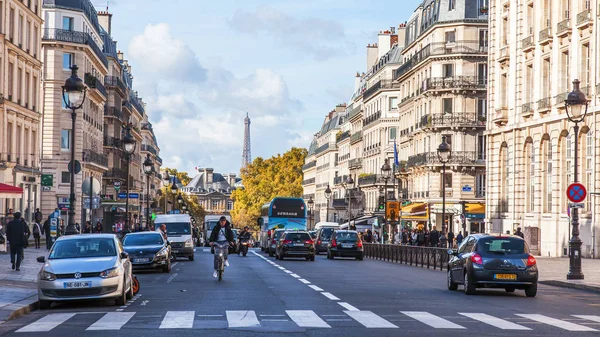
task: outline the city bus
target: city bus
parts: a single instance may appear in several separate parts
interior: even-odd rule
[[[268,239],[272,230],[279,229],[291,229],[306,230],[306,206],[303,198],[281,197],[275,197],[270,202],[263,205],[261,209],[261,215],[258,220],[258,225],[260,229],[260,234],[261,250],[268,249],[269,245]]]

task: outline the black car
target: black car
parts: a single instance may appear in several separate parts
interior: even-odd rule
[[[308,232],[304,231],[287,231],[282,234],[280,239],[278,240],[276,248],[276,259],[283,260],[287,257],[302,257],[309,261],[315,261],[315,249],[314,242]]]
[[[269,239],[269,245],[267,249],[267,251],[270,257],[274,256],[276,251],[277,243],[285,231],[285,229],[278,229],[271,232],[271,235]]]
[[[447,285],[449,290],[457,290],[458,284],[462,284],[467,295],[475,294],[477,288],[503,288],[508,292],[512,292],[516,289],[524,289],[527,297],[535,297],[537,292],[538,270],[535,258],[530,254],[527,244],[522,238],[515,236],[495,236],[487,234],[474,234],[464,239],[458,250],[449,250],[450,258],[447,270]]]
[[[333,232],[327,250],[327,258],[332,259],[335,257],[353,257],[359,260],[363,260],[363,245],[357,231],[351,230],[337,230]]]
[[[335,228],[329,227],[323,227],[317,230],[316,239],[316,243],[315,247],[317,256],[319,253],[323,252],[327,252],[329,241],[330,243],[331,237],[332,235],[335,230]]]
[[[164,239],[160,233],[156,232],[138,232],[127,234],[123,240],[123,248],[128,253],[134,270],[160,270],[166,273],[170,273],[171,269],[171,251],[169,243]]]

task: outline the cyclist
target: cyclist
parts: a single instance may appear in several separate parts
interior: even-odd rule
[[[223,251],[225,262],[225,266],[229,267],[228,256],[227,258],[228,246],[229,244],[234,245],[234,235],[232,230],[230,224],[223,215],[219,220],[219,225],[214,227],[211,233],[209,240],[209,244],[215,248],[214,270],[213,277],[218,277],[218,271],[217,273],[218,265],[216,255],[218,254],[217,247],[221,248]]]

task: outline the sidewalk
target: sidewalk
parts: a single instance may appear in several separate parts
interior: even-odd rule
[[[567,280],[566,276],[569,270],[569,258],[559,258],[537,257],[536,258],[539,269],[539,281],[541,284],[545,284],[563,287],[580,289],[597,292],[600,292],[600,259],[582,259],[582,271],[584,275],[584,280]]]

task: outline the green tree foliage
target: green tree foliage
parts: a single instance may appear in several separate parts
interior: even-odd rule
[[[241,176],[244,189],[237,189],[233,192],[232,197],[235,201],[234,208],[231,213],[233,222],[238,228],[247,225],[251,227],[255,230],[258,230],[256,222],[259,216],[262,205],[268,202],[273,198],[278,196],[287,197],[303,197],[303,192],[302,181],[303,177],[302,168],[307,154],[307,150],[302,148],[293,148],[282,155],[279,154],[268,159],[257,157],[254,161],[241,171]]]

